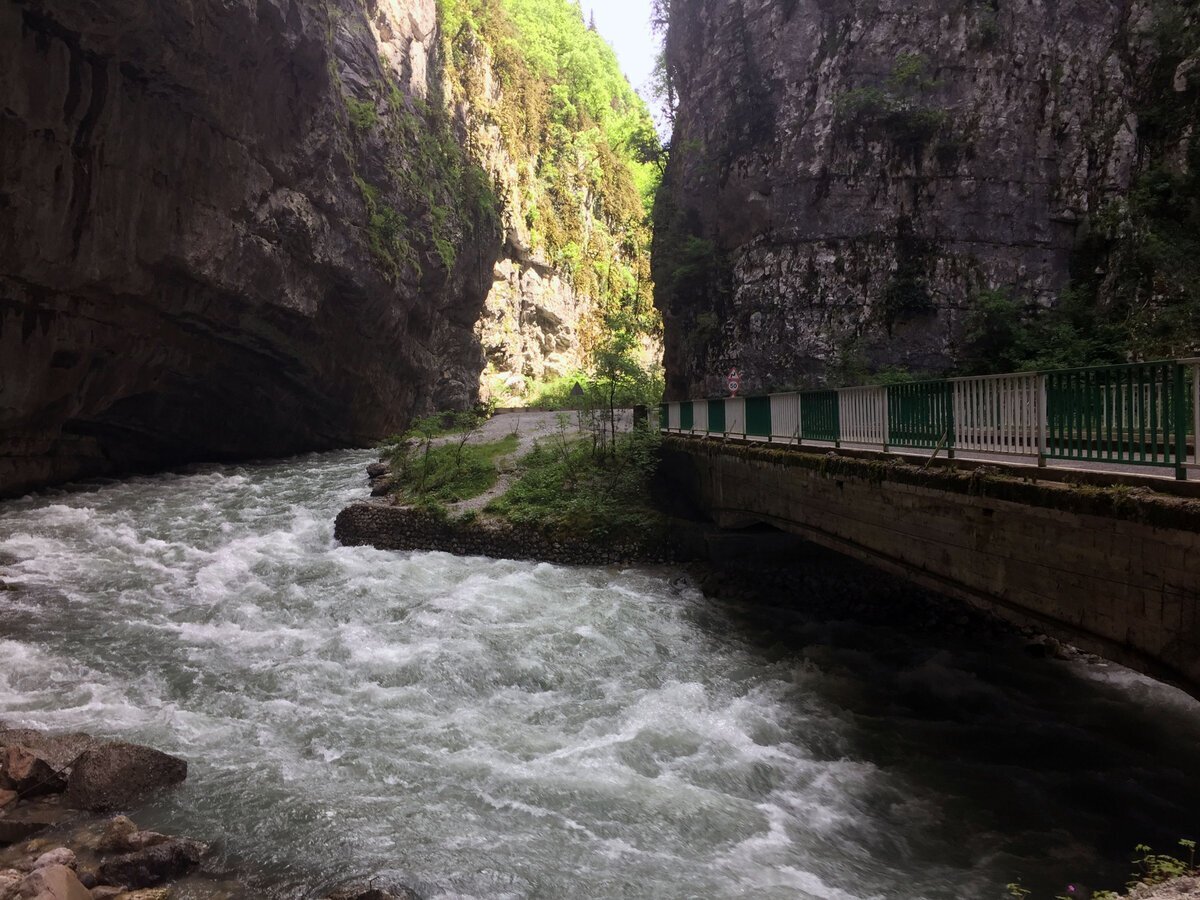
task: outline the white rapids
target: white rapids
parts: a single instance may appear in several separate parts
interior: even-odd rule
[[[335,512],[364,491],[365,452],[309,456],[273,465],[202,468],[0,503],[0,579],[19,588],[0,593],[0,717],[12,723],[120,736],[183,755],[192,763],[187,785],[138,813],[139,821],[216,843],[219,864],[250,874],[260,896],[303,897],[351,875],[392,872],[429,897],[596,898],[823,898],[827,900],[994,900],[1008,880],[1053,886],[1056,874],[1120,880],[1134,842],[1186,837],[1200,803],[1200,707],[1179,693],[1116,669],[1029,659],[1014,648],[913,642],[867,624],[791,622],[761,629],[699,593],[677,570],[591,569],[339,547],[331,536]]]

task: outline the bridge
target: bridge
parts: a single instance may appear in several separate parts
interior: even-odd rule
[[[962,599],[1184,688],[1200,697],[1200,471],[1196,437],[1200,432],[1200,359],[1161,362],[665,403],[660,412],[667,472],[716,522],[729,528],[768,523],[947,595]]]

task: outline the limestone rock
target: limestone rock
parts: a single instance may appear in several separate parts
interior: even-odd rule
[[[173,839],[166,842],[104,861],[97,870],[96,875],[101,884],[120,884],[130,888],[144,888],[153,887],[178,878],[195,868],[199,863],[206,848],[199,842],[180,839]]]
[[[99,837],[96,843],[97,849],[104,851],[126,851],[130,849],[128,841],[138,830],[136,824],[126,816],[121,815],[113,818],[105,824],[103,833]]]
[[[49,733],[31,729],[19,729],[5,728],[0,730],[0,748],[23,747],[58,771],[68,768],[83,751],[101,741],[85,733],[65,733],[61,734]]]
[[[15,745],[8,747],[5,766],[6,775],[13,788],[24,798],[60,793],[66,786],[66,779],[48,762],[39,755],[24,746]]]
[[[61,865],[52,865],[37,869],[23,880],[19,896],[24,900],[92,900],[92,893],[85,888],[71,869]]]
[[[18,896],[21,883],[24,878],[24,874],[14,869],[0,869],[0,900],[15,900]]]
[[[126,743],[114,742],[95,746],[80,757],[71,771],[67,786],[67,802],[76,808],[99,811],[116,809],[129,806],[153,792],[179,784],[187,778],[187,765],[185,761],[150,748]]]
[[[73,870],[76,870],[76,854],[68,848],[61,847],[44,853],[35,860],[33,867],[34,871],[50,866],[64,866]]]
[[[99,885],[92,888],[91,892],[93,900],[112,900],[126,893],[123,887],[112,886],[108,885]]]

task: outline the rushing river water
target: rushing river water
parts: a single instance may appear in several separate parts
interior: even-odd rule
[[[861,622],[813,623],[779,609],[747,616],[703,597],[675,571],[590,569],[342,548],[332,540],[332,518],[347,500],[363,494],[365,453],[346,453],[140,479],[0,504],[0,578],[22,587],[0,595],[0,716],[11,722],[120,736],[181,754],[193,763],[187,785],[139,814],[142,822],[216,842],[219,864],[238,867],[285,897],[359,873],[396,872],[430,897],[649,898],[703,897],[992,900],[1015,878],[1048,888],[1071,875],[1120,882],[1132,844],[1194,835],[1200,826],[1200,706],[1181,694],[1120,670],[1030,658],[1014,646],[900,633]]]

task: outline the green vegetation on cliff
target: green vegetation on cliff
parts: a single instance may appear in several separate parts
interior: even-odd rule
[[[488,146],[490,129],[516,166],[516,183],[505,205],[519,221],[507,223],[510,233],[527,233],[530,246],[570,279],[578,293],[590,299],[595,312],[585,329],[584,342],[588,349],[603,334],[605,318],[619,310],[635,313],[646,330],[655,330],[657,320],[652,307],[647,213],[658,184],[658,142],[648,110],[621,72],[612,48],[585,24],[578,7],[567,0],[437,0],[453,103],[469,106],[472,150],[478,159],[489,159],[496,147]]]

